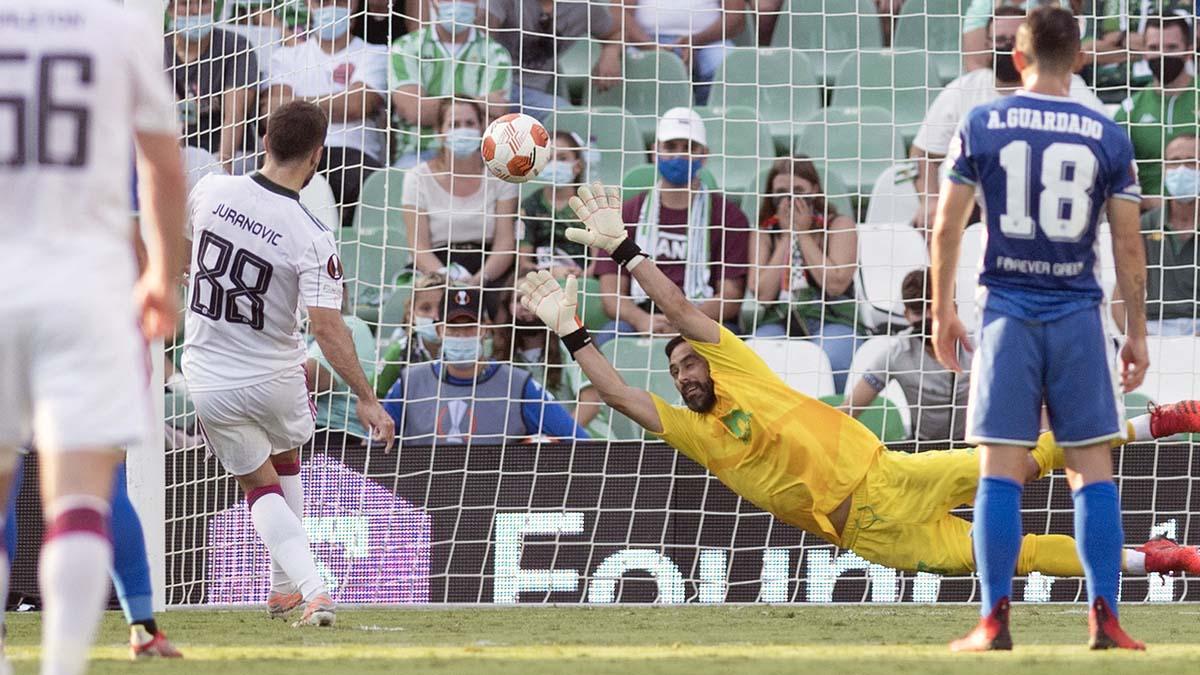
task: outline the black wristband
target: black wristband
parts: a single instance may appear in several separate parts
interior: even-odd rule
[[[562,342],[572,356],[579,350],[592,343],[592,338],[585,327],[580,327],[574,332],[561,336]]]
[[[620,266],[624,266],[634,258],[644,253],[633,239],[627,237],[610,255],[613,260]]]

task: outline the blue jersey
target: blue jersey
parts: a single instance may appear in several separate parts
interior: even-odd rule
[[[1103,298],[1097,265],[1097,222],[1109,198],[1141,201],[1132,145],[1126,132],[1108,118],[1070,99],[1021,92],[974,108],[964,120],[951,144],[947,160],[951,162],[950,181],[976,186],[983,202],[987,232],[979,282],[987,291],[986,308],[1023,319],[1047,321],[1099,304]]]

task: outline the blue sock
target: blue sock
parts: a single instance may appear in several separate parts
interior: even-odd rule
[[[18,538],[16,508],[19,493],[22,487],[24,454],[19,454],[17,462],[15,466],[13,479],[10,489],[3,529],[4,539],[4,544],[10,567],[17,553],[17,544]]]
[[[1118,491],[1112,480],[1087,485],[1073,493],[1074,507],[1074,524],[1077,547],[1087,580],[1089,606],[1099,597],[1104,599],[1113,615],[1118,615],[1117,600],[1124,540]]]
[[[112,502],[113,569],[112,574],[114,585],[128,624],[153,620],[151,579],[142,526],[128,495],[125,466],[121,464],[115,469]]]
[[[986,617],[1001,598],[1011,598],[1012,581],[1019,555],[1022,536],[1020,504],[1023,487],[1021,483],[1002,477],[985,477],[980,480],[976,495],[973,544],[977,571],[981,583],[982,615]]]

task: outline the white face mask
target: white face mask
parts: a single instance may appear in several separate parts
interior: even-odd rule
[[[482,344],[479,338],[473,337],[445,336],[442,341],[441,356],[442,360],[447,363],[475,363],[480,360],[483,351]]]
[[[350,27],[350,15],[351,11],[348,7],[336,6],[315,8],[311,14],[311,23],[318,36],[323,40],[332,40],[342,36]]]
[[[439,342],[440,338],[433,318],[424,316],[415,316],[413,320],[413,332],[420,337],[423,341],[435,343]]]
[[[527,364],[539,364],[543,362],[544,348],[540,347],[534,347],[536,348],[523,349],[519,351],[520,356],[523,362]]]
[[[1196,199],[1200,194],[1200,172],[1191,167],[1177,167],[1164,172],[1164,184],[1170,196],[1186,201]]]
[[[568,186],[575,182],[575,162],[559,160],[552,160],[546,164],[540,175],[546,182],[556,186]]]
[[[478,130],[469,128],[459,127],[448,130],[444,143],[454,156],[461,157],[467,156],[474,152],[480,152],[482,140],[478,134]]]
[[[438,24],[447,32],[454,33],[466,29],[474,23],[476,14],[476,4],[472,2],[443,2],[434,4]]]

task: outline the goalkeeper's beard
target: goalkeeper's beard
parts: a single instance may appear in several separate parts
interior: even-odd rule
[[[713,381],[710,379],[701,383],[689,383],[680,392],[685,404],[690,410],[702,414],[710,412],[716,404],[716,399]]]

